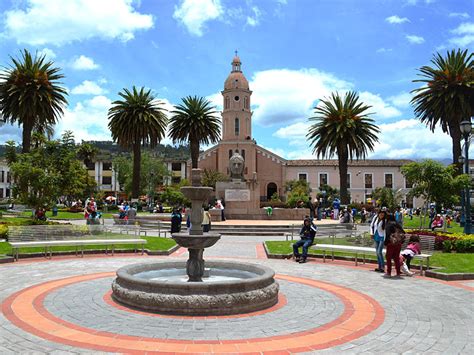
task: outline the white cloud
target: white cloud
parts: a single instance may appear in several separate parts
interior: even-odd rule
[[[402,93],[392,96],[387,99],[390,102],[395,106],[404,109],[410,107],[410,102],[413,96],[408,92],[402,92]]]
[[[370,116],[374,119],[384,119],[396,117],[400,116],[402,114],[399,110],[383,100],[379,95],[368,92],[360,92],[359,95],[361,101],[366,104],[372,106],[368,111],[374,114]]]
[[[268,70],[255,73],[249,85],[253,89],[252,101],[254,113],[253,116],[253,121],[265,126],[305,119],[311,116],[316,100],[328,96],[333,91],[338,91],[343,92],[351,89],[353,85],[330,74],[314,69],[308,69],[304,68],[299,70],[279,69]]]
[[[382,47],[378,49],[377,48],[376,53],[383,53],[392,52],[393,50],[392,48],[388,48]]]
[[[95,82],[87,80],[85,80],[79,85],[73,88],[71,91],[72,94],[83,95],[101,95],[107,92],[106,90],[101,87]]]
[[[423,37],[414,35],[407,35],[405,36],[408,41],[413,44],[421,44],[425,42],[425,39]]]
[[[453,12],[455,13],[449,13],[449,17],[453,17],[458,18],[466,19],[470,18],[470,15],[469,14],[465,12],[461,13]]]
[[[456,28],[450,32],[452,33],[459,36],[457,36],[449,39],[449,42],[454,45],[462,47],[466,47],[472,43],[474,43],[474,23],[472,22],[461,23],[457,28]]]
[[[99,68],[99,65],[95,63],[93,59],[89,57],[82,55],[81,55],[73,61],[71,65],[72,68],[78,70],[93,70]]]
[[[42,56],[44,55],[46,59],[47,60],[51,60],[55,58],[56,58],[56,53],[52,50],[48,48],[44,48],[37,53]]]
[[[400,23],[410,22],[410,20],[408,18],[404,17],[402,18],[396,15],[392,15],[392,16],[386,18],[385,21],[391,24],[402,24]]]
[[[370,158],[388,158],[392,159],[407,158],[447,158],[451,157],[451,152],[452,142],[450,136],[438,129],[433,133],[423,124],[416,119],[405,119],[397,122],[378,125],[381,131],[378,144],[377,142],[374,152],[370,154]]]
[[[153,27],[153,19],[152,15],[139,14],[132,6],[133,0],[103,0],[99,1],[79,0],[26,0],[26,6],[4,12],[5,35],[14,39],[19,43],[25,43],[31,45],[42,45],[49,43],[58,46],[76,41],[86,40],[91,38],[118,39],[125,42],[134,38],[134,32],[141,30],[146,30]]]
[[[173,17],[184,25],[191,34],[198,36],[203,36],[203,27],[206,22],[219,18],[223,13],[224,10],[220,0],[202,0],[198,1],[192,0],[183,0],[180,6],[175,6]]]
[[[260,22],[261,12],[257,6],[253,6],[251,9],[253,13],[253,17],[251,16],[247,16],[247,25],[253,27],[257,26]]]

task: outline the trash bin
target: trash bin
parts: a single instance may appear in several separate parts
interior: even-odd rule
[[[52,209],[52,215],[53,217],[58,215],[58,209],[55,205]]]

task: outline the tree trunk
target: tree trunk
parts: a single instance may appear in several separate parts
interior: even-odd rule
[[[347,169],[348,161],[348,156],[347,152],[343,149],[338,149],[339,170],[340,180],[340,188],[341,204],[346,205],[350,203],[348,194],[347,185],[347,173],[348,167]]]
[[[192,162],[192,168],[198,168],[199,149],[199,141],[190,141],[191,158]]]
[[[31,141],[32,125],[31,125],[28,123],[23,123],[22,140],[22,153],[29,153],[30,151],[31,145]]]
[[[140,179],[141,157],[141,147],[140,142],[133,144],[133,165],[132,188],[132,199],[137,199],[139,198],[140,188]]]
[[[463,168],[461,164],[459,164],[459,157],[462,155],[461,144],[462,135],[461,135],[459,122],[456,121],[451,124],[449,124],[449,129],[450,135],[452,139],[452,144],[453,164],[454,164],[458,166],[459,173],[462,174],[463,172]]]

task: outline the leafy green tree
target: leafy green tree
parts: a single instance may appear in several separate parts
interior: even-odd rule
[[[60,196],[65,196],[70,200],[82,197],[93,191],[95,187],[95,180],[88,175],[87,171],[76,157],[76,150],[71,132],[65,132],[61,140],[52,141],[42,140],[44,143],[33,149],[28,153],[17,154],[13,153],[16,147],[12,143],[6,148],[10,157],[8,160],[14,182],[13,187],[13,195],[18,197],[19,201],[35,208],[42,206],[52,206]]]
[[[229,179],[227,176],[218,171],[210,169],[204,169],[202,173],[201,182],[202,186],[206,186],[211,187],[214,189],[216,188],[216,183],[220,181],[228,181]]]
[[[470,177],[466,174],[458,175],[454,164],[446,167],[440,163],[429,159],[419,162],[412,162],[401,167],[401,171],[407,180],[411,182],[413,186],[409,194],[415,197],[422,197],[426,203],[435,202],[438,211],[443,207],[449,207],[459,203],[460,199],[459,194],[462,189],[470,185]]]
[[[310,195],[311,190],[308,182],[304,180],[289,180],[285,182],[285,189],[288,193],[287,198],[287,204],[292,208],[296,207],[300,204],[307,205],[309,201]]]
[[[146,151],[144,151],[141,156],[140,167],[140,181],[141,181],[139,194],[143,195],[151,193],[154,194],[154,192],[158,187],[163,185],[165,177],[169,176],[170,173],[167,169],[161,158],[156,157]],[[133,183],[133,171],[134,161],[127,156],[121,156],[114,158],[113,163],[114,170],[117,172],[117,177],[119,184],[123,187],[125,192],[129,195],[131,194]]]
[[[387,207],[390,211],[394,211],[399,205],[400,207],[400,203],[403,197],[400,191],[396,191],[390,188],[384,187],[379,187],[374,189],[372,193],[372,198],[377,201],[378,205],[381,207]]]
[[[323,203],[322,207],[326,207],[330,206],[333,201],[337,198],[339,199],[340,197],[339,191],[338,189],[326,184],[322,184],[319,188],[319,193],[318,191],[317,196],[319,199],[323,198]]]
[[[199,149],[200,144],[210,144],[217,143],[220,137],[220,121],[214,108],[209,101],[201,97],[194,96],[194,97],[189,96],[182,99],[182,104],[175,106],[175,108],[171,113],[169,135],[174,143],[184,143],[189,142],[191,154],[192,168],[198,168]]]
[[[141,149],[142,144],[147,144],[154,148],[161,140],[165,134],[167,123],[167,119],[164,108],[160,107],[163,103],[155,99],[150,90],[146,91],[143,87],[139,90],[134,86],[131,92],[125,88],[119,94],[123,100],[114,101],[112,106],[109,110],[108,116],[110,120],[108,126],[111,131],[113,140],[125,148],[132,148],[133,154],[132,198],[139,198],[140,187]]]
[[[367,111],[371,106],[366,105],[359,101],[359,96],[354,92],[347,92],[343,98],[337,93],[332,93],[330,100],[324,99],[314,108],[316,116],[309,118],[309,122],[314,122],[306,136],[313,148],[313,152],[319,157],[325,157],[330,158],[336,153],[338,157],[341,201],[344,205],[349,203],[349,198],[347,186],[347,174],[348,160],[359,159],[365,159],[367,152],[374,150],[374,143],[378,141],[377,135],[379,131],[373,120],[369,118]]]
[[[22,126],[22,152],[26,153],[30,151],[32,130],[35,130],[40,133],[47,133],[57,122],[59,118],[63,113],[63,108],[67,103],[66,97],[67,93],[66,89],[60,86],[59,80],[64,77],[52,61],[46,61],[44,56],[33,55],[26,49],[21,52],[21,59],[11,58],[13,65],[0,74],[0,112],[4,120],[11,123],[17,123]]]
[[[160,197],[161,201],[169,205],[170,206],[190,206],[191,202],[187,199],[181,191],[180,192],[179,186],[167,186],[164,191],[161,195]]]
[[[434,66],[424,66],[419,69],[421,78],[412,82],[423,83],[423,87],[411,91],[415,95],[411,101],[414,108],[415,115],[433,131],[439,124],[443,131],[452,137],[452,145],[453,163],[458,165],[458,159],[461,154],[461,140],[460,121],[469,120],[474,114],[474,53],[458,49],[447,52],[446,57],[442,57],[438,52],[431,61]]]

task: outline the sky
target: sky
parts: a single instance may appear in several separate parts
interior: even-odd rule
[[[111,140],[106,113],[123,88],[146,87],[170,110],[187,95],[205,96],[221,110],[223,84],[231,69],[231,62],[236,49],[242,62],[242,69],[252,90],[253,136],[258,144],[287,159],[314,159],[311,148],[305,137],[316,105],[333,92],[357,91],[362,101],[371,106],[372,117],[381,130],[379,140],[369,158],[399,159],[404,158],[452,158],[451,138],[439,128],[433,133],[416,119],[410,105],[411,91],[421,86],[416,82],[419,67],[428,65],[436,52],[443,54],[452,49],[474,49],[474,0],[66,0],[0,0],[0,67],[10,67],[12,58],[17,58],[24,48],[45,56],[59,67],[65,76],[61,84],[68,89],[68,105],[55,129],[58,137],[64,130],[73,130],[76,140]],[[4,125],[0,127],[0,144],[11,139],[21,143],[21,131],[18,126]],[[168,137],[162,143],[171,144]]]

